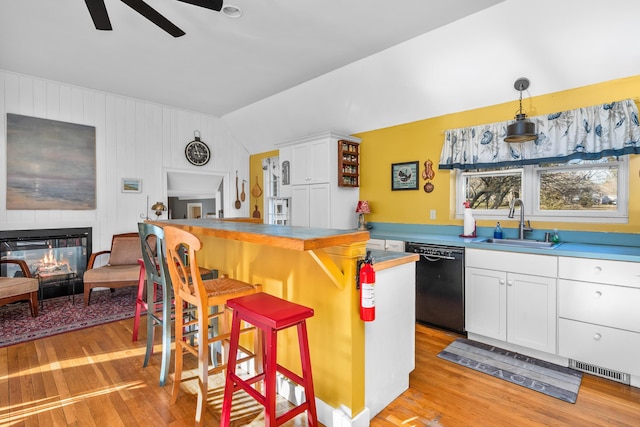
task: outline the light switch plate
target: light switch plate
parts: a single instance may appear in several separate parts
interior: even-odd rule
[[[430,218],[431,220],[435,220],[436,218],[436,211],[435,209],[431,209],[430,212]]]

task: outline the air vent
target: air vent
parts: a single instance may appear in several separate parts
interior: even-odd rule
[[[630,385],[630,375],[625,373],[619,372],[611,369],[605,368],[591,364],[574,360],[569,358],[569,367],[575,369],[598,376],[615,381],[628,385]]]

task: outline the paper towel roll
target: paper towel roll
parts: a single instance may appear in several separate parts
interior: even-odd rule
[[[473,210],[469,208],[465,208],[464,213],[464,219],[463,234],[466,236],[470,236],[474,234],[475,228],[475,222],[473,218],[472,211]]]

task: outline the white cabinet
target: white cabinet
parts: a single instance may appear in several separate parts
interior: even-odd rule
[[[557,258],[552,256],[539,255],[471,249],[467,249],[465,255],[466,266],[465,289],[465,327],[468,332],[552,354],[556,354],[556,292]]]
[[[405,242],[400,240],[378,239],[370,239],[366,244],[367,249],[373,249],[389,251],[396,252],[405,252]]]
[[[561,257],[559,261],[558,304],[559,326],[559,355],[582,362],[636,376],[640,375],[640,284],[640,264],[631,262]]]
[[[292,185],[320,183],[330,182],[330,156],[331,150],[329,138],[320,138],[320,139],[298,144],[291,147],[291,181]]]
[[[318,228],[330,228],[330,213],[331,209],[330,190],[328,182],[323,184],[303,185],[292,186],[291,225],[296,226]]]
[[[357,228],[358,217],[355,211],[359,197],[359,188],[338,187],[337,161],[338,157],[338,140],[347,140],[359,144],[359,139],[333,133],[328,133],[309,137],[301,140],[280,144],[280,162],[289,162],[290,185],[282,185],[282,197],[291,197],[291,225],[316,228],[353,229]]]

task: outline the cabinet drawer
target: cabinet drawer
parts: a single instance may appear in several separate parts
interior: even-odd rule
[[[371,239],[367,241],[366,248],[368,249],[385,250],[385,240],[383,239]]]
[[[634,331],[640,333],[640,289],[584,282],[579,282],[560,279],[558,287],[558,312],[560,317]]]
[[[385,245],[385,250],[391,251],[394,252],[404,252],[405,250],[405,243],[404,241],[394,240],[386,240]]]
[[[640,335],[637,333],[565,319],[559,319],[559,355],[565,357],[635,375],[640,375]]]
[[[557,256],[551,256],[501,251],[497,251],[467,248],[465,251],[465,266],[510,272],[555,278],[557,275]]]
[[[559,278],[566,279],[610,284],[640,288],[640,263],[621,261],[602,260],[579,258],[559,257]]]

